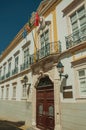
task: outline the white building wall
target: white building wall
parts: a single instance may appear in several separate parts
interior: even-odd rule
[[[23,51],[22,46],[28,41],[30,41],[29,50],[30,50],[30,54],[33,54],[34,52],[34,41],[32,35],[32,33],[31,33],[29,34],[28,34],[26,38],[25,38],[14,48],[13,49],[5,58],[1,63],[0,66],[2,66],[2,77],[3,75],[3,65],[6,61],[6,73],[5,74],[9,73],[8,72],[8,59],[12,57],[11,64],[11,72],[12,74],[12,69],[13,70],[15,66],[14,67],[15,63],[15,59],[14,55],[19,49],[20,53],[18,54],[19,58],[18,71],[19,69],[18,73],[20,73],[20,65],[24,64],[23,63]],[[16,87],[16,92],[17,90],[16,94],[17,98],[16,96],[16,100],[20,100],[21,98],[21,92],[22,86],[21,88],[22,85],[20,80],[21,76],[20,78],[15,78],[11,80],[10,80],[7,82],[0,85],[0,90],[2,85],[3,87],[4,85],[4,98],[3,96],[4,100],[6,96],[6,85],[9,84],[9,89],[10,87],[9,92],[9,98],[7,98],[11,100],[12,99],[12,95],[13,87],[12,83],[17,82]],[[30,78],[31,80],[31,76],[29,76]],[[14,75],[10,76],[12,77]],[[1,97],[1,93],[0,95]]]
[[[11,75],[9,79],[7,80],[3,80],[3,81],[0,85],[0,103],[2,107],[0,107],[0,118],[3,119],[18,121],[21,120],[27,122],[27,124],[31,124],[31,118],[32,114],[31,113],[32,107],[31,103],[32,105],[32,73],[29,71],[27,71],[26,74],[27,75],[29,80],[28,83],[31,83],[29,95],[24,99],[24,97],[22,97],[23,85],[22,80],[25,75],[25,73],[21,74],[17,76]],[[11,62],[11,73],[15,66],[15,58],[14,54],[19,50],[20,51],[18,55],[19,57],[19,61],[18,68],[19,66],[18,70],[19,69],[18,73],[22,73],[20,71],[20,65],[22,65],[24,61],[23,60],[23,53],[24,55],[22,47],[27,41],[30,41],[29,50],[30,50],[30,54],[33,54],[34,52],[34,43],[32,35],[32,33],[29,33],[27,37],[27,40],[26,38],[24,39],[14,48],[13,49],[4,59],[2,62],[1,60],[0,67],[2,66],[2,75],[0,76],[3,76],[3,65],[6,61],[6,75],[8,72],[8,59],[12,57]],[[16,96],[17,97],[13,98],[13,87],[16,86]],[[9,95],[7,99],[6,97],[6,89],[7,91],[6,87],[8,86],[9,88]],[[3,98],[1,98],[1,90],[3,86]],[[10,78],[12,77],[14,76],[14,78]],[[28,69],[30,69],[29,67]]]
[[[59,6],[58,4],[56,8],[57,14],[57,25],[58,29],[57,27],[58,34],[58,38],[61,42],[62,47],[62,51],[66,50],[66,46],[65,37],[66,36],[68,35],[68,31],[67,24],[66,17],[63,16],[63,14],[62,10],[72,2],[74,0],[62,0],[59,4]]]

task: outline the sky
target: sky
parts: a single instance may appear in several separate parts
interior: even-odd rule
[[[28,18],[32,13],[33,11],[37,11],[35,10],[37,9],[39,5],[42,0],[0,0],[0,54],[2,53],[11,42],[23,26],[27,23],[28,19]]]

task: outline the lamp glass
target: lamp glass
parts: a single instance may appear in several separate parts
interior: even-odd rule
[[[25,83],[28,82],[28,77],[25,75],[23,79],[23,80]]]
[[[63,73],[64,71],[64,67],[62,63],[60,61],[57,65],[58,71],[59,73]]]

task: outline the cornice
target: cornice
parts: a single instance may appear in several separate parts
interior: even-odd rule
[[[14,57],[18,55],[20,52],[20,50],[17,50],[14,55]]]
[[[77,65],[85,63],[86,65],[86,57],[84,57],[82,58],[71,62],[71,63],[73,67]]]
[[[57,3],[58,5],[60,1],[61,2],[63,0],[49,0],[49,1],[40,11],[40,6],[43,6],[41,4],[43,3],[40,4],[37,10],[39,14],[39,15],[43,15],[49,11],[47,10],[51,10],[56,7]]]
[[[75,8],[81,3],[85,0],[72,0],[74,1],[70,3],[67,7],[62,10],[62,12],[64,13],[64,17],[66,15]]]
[[[23,45],[22,48],[23,49],[24,49],[30,45],[31,41],[30,40],[26,42],[27,43]]]
[[[8,60],[9,63],[12,59],[12,58],[11,56]]]
[[[78,51],[86,48],[86,41],[82,42],[79,44],[68,49],[61,53],[59,58],[60,58],[69,54],[72,54]]]

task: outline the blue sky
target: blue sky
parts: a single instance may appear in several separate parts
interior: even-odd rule
[[[37,9],[39,5],[42,0],[0,0],[0,52],[1,54],[10,43],[16,35],[28,20],[28,18],[34,10],[35,12],[36,10]]]

